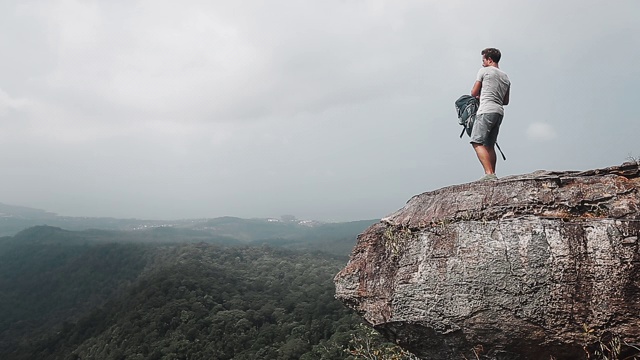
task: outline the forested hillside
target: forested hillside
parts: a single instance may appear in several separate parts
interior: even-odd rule
[[[75,233],[47,227],[40,227],[26,230],[13,238],[8,237],[0,238],[0,331],[0,352],[7,351],[16,340],[28,336],[38,336],[65,321],[74,321],[87,312],[101,305],[109,298],[135,281],[144,267],[148,256],[146,248],[140,244],[97,241],[80,237]]]
[[[334,299],[333,275],[345,264],[345,257],[318,252],[306,253],[269,246],[227,246],[205,243],[138,242],[122,233],[98,232],[72,232],[50,227],[36,227],[14,236],[0,239],[0,270],[4,275],[0,281],[0,359],[354,359],[358,356],[357,341],[365,337],[369,347],[374,335],[357,326],[359,319]]]

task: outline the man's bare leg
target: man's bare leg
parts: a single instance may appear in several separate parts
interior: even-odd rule
[[[497,159],[494,147],[488,147],[478,143],[472,143],[473,148],[476,152],[477,156],[483,167],[485,174],[495,174],[496,163]]]

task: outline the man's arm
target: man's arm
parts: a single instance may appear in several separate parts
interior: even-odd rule
[[[509,103],[510,91],[510,87],[509,87],[503,99],[503,105],[508,105]]]
[[[482,82],[478,81],[476,81],[473,86],[472,90],[471,91],[471,96],[476,97],[474,98],[479,98],[480,96],[482,86]]]

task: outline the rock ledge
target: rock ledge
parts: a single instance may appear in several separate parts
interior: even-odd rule
[[[490,358],[495,359],[585,359],[590,347],[604,341],[599,336],[618,335],[631,344],[640,342],[640,195],[640,170],[637,163],[626,163],[620,166],[580,172],[573,171],[561,172],[540,171],[527,175],[506,177],[497,181],[477,182],[452,186],[414,196],[404,207],[362,233],[346,267],[335,278],[337,298],[360,314],[365,320],[390,339],[423,358],[436,359]]]

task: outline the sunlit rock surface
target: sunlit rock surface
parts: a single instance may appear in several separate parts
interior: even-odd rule
[[[359,237],[348,264],[335,278],[337,298],[354,309],[368,322],[390,339],[425,359],[470,359],[483,358],[506,359],[585,359],[585,347],[606,343],[608,334],[619,335],[629,343],[640,343],[640,256],[638,235],[640,231],[640,171],[636,162],[608,168],[581,172],[558,172],[540,171],[527,175],[506,177],[497,181],[477,182],[452,186],[414,196],[404,207],[368,229]]]

